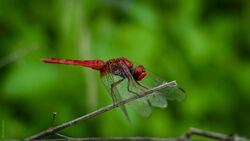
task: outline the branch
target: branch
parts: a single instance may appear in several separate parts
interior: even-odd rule
[[[227,135],[219,133],[211,132],[212,131],[207,131],[195,128],[190,128],[189,130],[184,137],[184,138],[189,139],[192,135],[196,135],[209,138],[212,139],[214,139],[224,141],[249,141],[248,139],[240,137],[236,135]]]
[[[49,139],[43,140],[45,139],[39,139],[35,141],[187,141],[192,140],[191,137],[191,136],[196,135],[201,137],[205,137],[209,139],[215,139],[221,141],[249,141],[248,139],[240,137],[236,135],[227,135],[219,133],[211,132],[212,131],[207,131],[195,128],[190,128],[188,132],[183,136],[175,138],[163,138],[145,137],[111,137],[107,138],[97,137],[76,138],[73,138],[59,135],[64,138],[54,139]],[[201,140],[203,139],[198,139]]]
[[[11,54],[4,57],[0,59],[0,68],[1,68],[21,58],[25,56],[26,55],[27,55],[32,52],[39,48],[38,46],[32,46],[32,47],[19,50],[13,53],[11,53]]]
[[[34,140],[37,141],[186,141],[188,140],[184,140],[180,138],[159,138],[143,137],[112,137],[108,138],[96,137],[88,137],[86,138],[69,138],[53,139],[49,139],[43,140],[45,139]]]
[[[60,125],[53,127],[27,138],[24,140],[29,140],[40,139],[49,135],[51,135],[55,133],[73,125],[81,121],[89,119],[103,113],[111,110],[120,106],[128,103],[138,99],[149,95],[155,94],[157,93],[153,93],[160,90],[166,88],[176,87],[177,85],[176,81],[172,81],[170,82],[166,82],[158,86],[148,90],[138,95],[136,95],[132,97],[121,101],[116,104],[112,104],[105,107],[99,109],[95,111],[77,118],[70,121],[64,123]]]

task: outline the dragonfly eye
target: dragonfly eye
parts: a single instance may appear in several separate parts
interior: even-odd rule
[[[134,70],[134,71],[133,75],[134,79],[139,81],[143,79],[147,74],[145,68],[141,65],[137,66]]]

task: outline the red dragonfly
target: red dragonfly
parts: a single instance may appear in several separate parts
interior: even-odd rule
[[[114,104],[133,95],[137,95],[145,91],[150,88],[163,84],[164,80],[146,71],[146,69],[141,65],[135,66],[131,61],[126,58],[117,58],[111,59],[107,61],[99,60],[77,60],[63,59],[51,58],[42,59],[43,62],[50,63],[78,65],[91,68],[100,72],[100,76],[104,84],[111,95]],[[184,99],[185,95],[184,91],[176,86],[172,88],[168,88],[155,92],[158,94],[151,95],[141,99],[135,101],[131,104],[135,111],[142,115],[146,117],[150,115],[152,106],[164,108],[167,107],[167,100],[176,100],[180,101]],[[127,111],[124,104],[119,108],[124,112],[125,116],[129,119]]]

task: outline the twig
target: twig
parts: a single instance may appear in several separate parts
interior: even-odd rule
[[[62,124],[48,129],[32,136],[25,139],[25,140],[29,140],[40,139],[44,137],[55,133],[62,130],[63,129],[73,125],[81,121],[89,119],[103,113],[111,110],[125,104],[135,100],[146,96],[152,94],[154,94],[154,92],[161,90],[161,89],[175,87],[177,86],[176,81],[170,81],[172,82],[167,82],[162,84],[158,86],[148,90],[143,93],[139,94],[127,99],[121,101],[114,105],[114,104],[109,105],[105,107],[99,109],[95,111],[77,118],[73,120],[66,122]]]
[[[43,139],[35,140],[36,141],[186,141],[180,138],[160,138],[144,137],[112,137],[108,138],[96,137],[88,137],[86,138],[73,138],[69,139],[65,138],[61,139],[45,139],[47,140]]]
[[[190,128],[189,130],[184,136],[175,138],[163,138],[145,137],[111,137],[107,138],[99,137],[94,137],[78,138],[74,138],[61,136],[65,138],[57,139],[39,139],[35,141],[187,141],[192,140],[191,137],[191,136],[195,135],[208,138],[209,139],[213,139],[221,141],[249,141],[248,139],[244,138],[234,135],[234,136],[222,134],[204,130],[199,129],[195,128]]]
[[[0,59],[0,68],[4,67],[4,66],[9,64],[28,54],[33,51],[39,48],[38,46],[32,46],[32,47],[19,50],[13,53],[11,53],[11,54],[4,57]]]
[[[249,141],[248,139],[240,137],[236,135],[227,135],[219,133],[208,131],[203,130],[195,128],[190,128],[188,132],[185,134],[184,138],[189,139],[190,139],[191,136],[196,135],[209,138],[212,139],[214,139],[224,141]]]
[[[53,112],[52,115],[51,127],[55,126],[54,125],[55,120],[57,113],[58,112]]]
[[[74,139],[74,138],[64,135],[57,133],[54,134],[57,135],[59,137],[61,137],[65,139]]]

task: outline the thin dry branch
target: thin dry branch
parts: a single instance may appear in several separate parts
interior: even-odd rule
[[[43,139],[37,140],[35,141],[186,141],[180,138],[159,138],[143,137],[114,137],[108,138],[94,137],[90,137],[88,138],[69,138],[53,139],[45,139],[47,140]]]
[[[64,138],[54,139],[39,139],[35,141],[187,141],[192,140],[191,137],[195,135],[197,136],[204,137],[206,138],[202,139],[198,139],[200,140],[213,139],[221,141],[249,141],[248,139],[240,137],[236,135],[227,135],[219,133],[203,130],[195,128],[190,128],[188,132],[183,136],[175,138],[162,138],[144,137],[111,137],[107,138],[97,137],[76,138],[74,138],[63,136],[59,136]]]
[[[222,141],[249,141],[248,139],[241,137],[240,137],[236,135],[227,135],[219,133],[208,131],[203,130],[195,128],[190,128],[188,132],[185,134],[184,138],[190,139],[189,138],[194,135],[205,137],[212,139],[214,139]]]
[[[127,99],[121,101],[114,105],[114,104],[109,105],[105,107],[99,109],[95,111],[77,118],[73,120],[69,121],[57,126],[53,127],[27,138],[24,140],[29,140],[40,139],[49,135],[51,135],[68,127],[74,125],[79,122],[85,120],[89,119],[103,113],[111,110],[125,104],[138,99],[149,95],[154,94],[154,92],[158,91],[162,89],[167,88],[176,87],[177,85],[176,81],[170,81],[172,82],[167,82],[162,84],[158,86],[148,90],[143,93],[139,94]]]
[[[27,55],[32,52],[39,48],[38,46],[33,46],[29,48],[25,48],[14,52],[0,59],[0,68],[1,68],[21,58],[25,56],[26,55]]]

